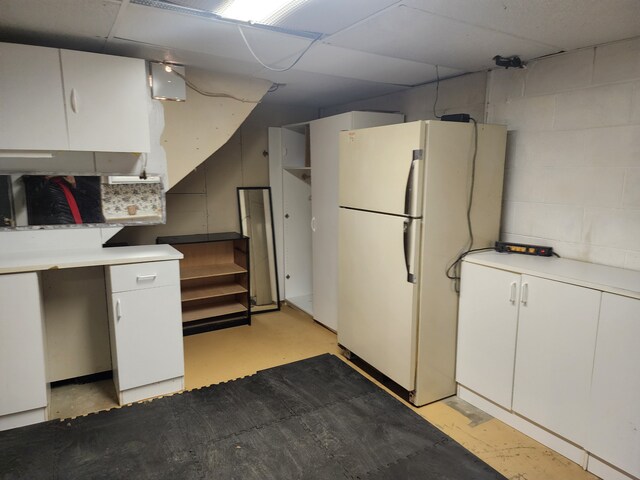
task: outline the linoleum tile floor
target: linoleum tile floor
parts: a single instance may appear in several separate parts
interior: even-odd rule
[[[336,354],[342,359],[335,334],[315,322],[304,313],[286,305],[278,312],[261,313],[252,317],[252,325],[232,328],[184,337],[186,389],[191,389],[244,377],[260,370],[325,353]],[[454,396],[420,408],[411,407],[419,414],[508,478],[514,480],[597,480],[595,476],[585,471],[576,464]],[[68,418],[118,406],[112,381],[107,380],[83,385],[69,385],[53,389],[51,396],[51,418]]]

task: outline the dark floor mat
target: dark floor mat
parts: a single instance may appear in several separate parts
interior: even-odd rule
[[[401,403],[334,356],[326,354],[317,357],[262,371],[253,376],[131,406],[64,421],[56,420],[0,433],[0,478],[5,479],[257,479],[357,479],[484,480],[505,478]]]

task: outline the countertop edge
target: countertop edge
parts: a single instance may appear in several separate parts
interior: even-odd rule
[[[591,279],[587,279],[578,275],[565,275],[555,272],[550,272],[542,263],[539,269],[517,263],[533,262],[536,258],[545,262],[558,262],[553,268],[560,268],[564,265],[574,266],[578,265],[583,268],[591,270],[591,276],[597,276],[600,272],[618,272],[620,276],[635,276],[640,285],[640,272],[621,268],[584,262],[576,260],[540,257],[525,257],[529,260],[515,260],[511,258],[514,254],[491,252],[484,252],[466,256],[464,261],[470,263],[518,273],[576,285],[618,295],[640,299],[640,290],[631,289],[605,282],[596,282]],[[505,255],[503,260],[495,255]],[[508,257],[510,262],[505,261]]]
[[[142,263],[161,261],[179,260],[183,258],[183,254],[169,245],[147,245],[143,246],[136,246],[114,247],[96,249],[73,251],[43,252],[16,252],[10,257],[0,257],[0,274],[22,273],[74,268]]]

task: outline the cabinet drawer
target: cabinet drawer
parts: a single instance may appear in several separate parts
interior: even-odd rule
[[[141,263],[111,266],[108,267],[108,276],[111,292],[119,292],[151,288],[173,285],[179,285],[179,262],[176,260],[168,261]]]

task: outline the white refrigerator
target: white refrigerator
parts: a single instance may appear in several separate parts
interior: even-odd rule
[[[339,202],[338,342],[348,354],[354,354],[408,391],[412,404],[423,405],[454,394],[457,297],[453,282],[446,277],[446,268],[469,243],[467,215],[470,195],[473,190],[473,200],[470,212],[475,248],[490,247],[499,235],[506,137],[505,126],[433,121],[417,121],[409,123],[340,132]]]

